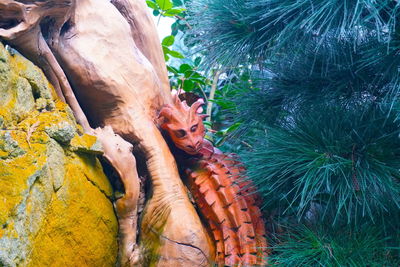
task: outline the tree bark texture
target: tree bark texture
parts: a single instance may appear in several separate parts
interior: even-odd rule
[[[78,121],[86,131],[97,135],[105,148],[105,156],[118,172],[125,187],[125,198],[116,203],[122,236],[120,243],[123,247],[120,256],[121,265],[138,265],[136,239],[138,239],[141,254],[145,261],[140,263],[146,266],[208,266],[213,259],[214,251],[209,237],[188,197],[187,191],[180,179],[175,160],[154,121],[161,107],[172,102],[166,69],[158,36],[144,0],[86,0],[20,1],[2,0],[0,4],[0,37],[42,68],[59,96],[71,106]],[[132,217],[132,212],[136,212],[138,185],[134,158],[127,160],[130,150],[124,141],[136,145],[143,154],[151,180],[151,190],[141,219],[140,236],[137,238],[135,226],[137,219]],[[121,157],[118,142],[125,152]],[[92,131],[96,127],[102,127],[103,130]]]

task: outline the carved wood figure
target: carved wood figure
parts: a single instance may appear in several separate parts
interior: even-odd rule
[[[191,155],[201,155],[198,169],[192,173],[194,192],[200,192],[196,198],[212,232],[212,239],[189,199],[187,190],[180,178],[175,160],[155,121],[159,113],[167,119],[168,106],[173,107],[177,102],[171,97],[167,73],[159,39],[144,0],[36,0],[24,1],[2,0],[0,4],[0,38],[42,68],[60,98],[69,104],[77,120],[86,132],[97,135],[103,144],[105,157],[115,169],[124,185],[125,196],[117,201],[116,209],[121,231],[119,264],[123,266],[141,265],[146,266],[209,266],[215,261],[214,240],[218,255],[217,262],[231,265],[260,264],[258,246],[265,247],[264,230],[258,209],[251,198],[239,196],[240,202],[235,201],[242,183],[234,184],[234,176],[214,174],[222,171],[237,174],[241,169],[227,167],[227,158],[204,142],[204,126],[196,111],[199,104],[195,104],[189,112],[190,123],[194,122],[196,126],[184,131],[194,133],[190,142],[183,142],[179,130],[170,137],[177,138],[176,145]],[[132,144],[140,160],[144,160],[151,183],[144,210],[141,216],[140,235],[137,235],[137,209],[139,185],[135,159],[132,154]],[[205,178],[202,172],[207,172],[207,181],[204,185],[210,187],[209,194],[199,181]],[[231,183],[231,189],[223,189],[226,183]]]
[[[219,266],[258,266],[266,264],[265,259],[267,252],[266,234],[261,213],[257,205],[255,190],[249,181],[243,180],[244,169],[234,155],[225,155],[204,138],[205,132],[202,120],[206,115],[201,114],[202,99],[197,100],[189,107],[185,100],[181,102],[175,90],[173,97],[174,105],[166,105],[160,112],[160,125],[167,133],[176,147],[188,154],[185,158],[192,156],[190,163],[186,163],[191,191],[202,215],[206,220],[216,246],[216,261]]]

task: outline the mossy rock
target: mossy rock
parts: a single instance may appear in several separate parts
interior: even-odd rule
[[[0,211],[0,266],[115,266],[118,248],[117,243],[118,226],[111,199],[112,189],[96,156],[101,150],[93,136],[78,134],[80,128],[76,123],[68,106],[56,99],[53,89],[41,71],[30,62],[18,54],[11,55],[0,42],[0,201],[2,207]]]

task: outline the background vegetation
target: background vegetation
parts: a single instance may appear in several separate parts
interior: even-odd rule
[[[234,0],[230,1],[218,0],[147,0],[148,4],[157,16],[173,16],[176,20],[172,27],[172,34],[162,41],[173,88],[196,93],[214,105],[206,111],[212,115],[208,125],[210,132],[209,137],[217,145],[238,152],[248,169],[248,178],[255,182],[264,198],[264,210],[270,235],[271,252],[270,263],[282,266],[399,266],[400,214],[400,144],[399,133],[400,5],[397,1],[351,0]]]

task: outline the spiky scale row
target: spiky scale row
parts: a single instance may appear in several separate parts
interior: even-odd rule
[[[265,236],[265,231],[263,219],[255,198],[254,190],[249,181],[244,181],[241,179],[244,169],[233,155],[226,155],[214,148],[210,148],[209,144],[204,146],[209,150],[197,163],[196,168],[189,173],[192,192],[195,199],[201,212],[207,221],[216,244],[216,261],[219,266],[259,266],[267,264],[264,259],[267,254],[267,244]]]

